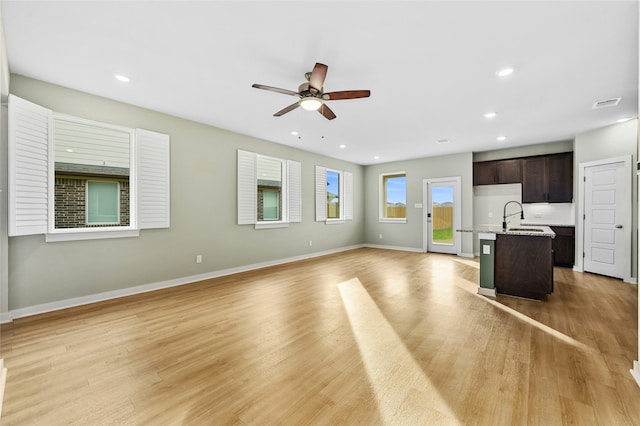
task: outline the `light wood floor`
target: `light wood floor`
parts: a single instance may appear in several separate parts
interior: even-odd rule
[[[385,424],[578,425],[640,425],[640,389],[628,372],[637,356],[637,287],[612,279],[555,268],[555,291],[545,303],[499,296],[495,300],[477,295],[478,262],[451,256],[371,249],[358,250],[23,319],[2,327],[2,355],[9,370],[2,417],[2,425],[77,425],[330,424],[369,425]]]

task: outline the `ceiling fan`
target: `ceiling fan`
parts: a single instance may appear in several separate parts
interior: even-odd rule
[[[274,116],[281,116],[301,106],[303,108],[307,110],[317,110],[326,118],[330,120],[337,118],[335,114],[325,103],[325,101],[365,98],[370,96],[370,90],[356,90],[329,92],[325,93],[323,90],[323,85],[327,72],[328,66],[321,63],[316,63],[312,71],[305,74],[307,82],[300,85],[297,92],[295,91],[258,84],[253,84],[252,87],[298,97],[298,101],[275,113]]]

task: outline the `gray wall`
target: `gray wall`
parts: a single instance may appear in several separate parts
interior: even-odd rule
[[[632,251],[631,256],[632,269],[631,273],[632,277],[638,277],[638,261],[637,256],[638,238],[637,179],[635,175],[635,165],[637,158],[638,119],[634,119],[621,123],[612,125],[577,135],[575,139],[574,162],[574,201],[577,206],[581,202],[577,180],[580,163],[624,156],[632,156],[633,174],[629,177],[632,182]],[[577,227],[575,232],[579,234],[583,231]],[[581,235],[577,235],[577,241],[581,240]],[[579,223],[577,216],[575,224]],[[581,250],[576,250],[577,256]]]
[[[471,227],[473,223],[473,194],[472,153],[466,153],[396,162],[366,167],[365,172],[365,243],[378,245],[393,246],[416,249],[423,249],[423,232],[422,209],[415,209],[414,204],[423,202],[423,179],[461,176],[462,227]],[[405,170],[407,185],[407,224],[385,223],[379,223],[379,174]],[[464,233],[462,237],[462,253],[473,253],[472,240],[472,234]],[[383,238],[378,238],[381,233]]]
[[[141,237],[69,242],[45,243],[42,235],[10,238],[8,247],[9,293],[9,309],[13,310],[62,300],[245,266],[361,244],[364,240],[363,167],[163,114],[16,75],[11,75],[11,93],[59,112],[103,122],[167,133],[171,136],[171,229],[141,231]],[[236,225],[236,152],[237,148],[302,162],[302,223],[290,224],[289,228],[256,230],[250,225]],[[328,225],[315,221],[314,172],[315,164],[354,173],[354,220],[340,225]],[[196,254],[203,255],[203,263],[195,264]],[[6,141],[1,152],[6,153]]]

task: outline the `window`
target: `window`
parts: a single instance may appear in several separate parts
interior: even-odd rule
[[[294,161],[270,157],[246,151],[238,150],[238,224],[254,224],[256,229],[279,227],[284,227],[293,222],[301,222],[301,163]]]
[[[53,118],[54,130],[53,135],[54,155],[54,203],[53,207],[54,229],[67,229],[110,226],[117,227],[130,227],[130,207],[130,150],[135,132],[130,129],[54,114]]]
[[[9,236],[46,234],[46,241],[56,241],[137,236],[140,229],[168,228],[170,223],[169,184],[169,136],[141,129],[132,129],[59,114],[10,94],[9,101]]]
[[[341,203],[340,202],[341,193],[340,188],[341,181],[340,180],[340,173],[332,170],[327,170],[326,173],[327,186],[326,190],[327,200],[327,219],[341,219],[340,207]]]
[[[406,223],[406,172],[395,172],[395,173],[380,174],[380,213],[379,217],[381,222],[397,222]]]
[[[261,156],[257,156],[257,221],[281,221],[281,194],[283,187],[283,165],[286,163],[282,160]]]
[[[96,181],[87,181],[86,201],[86,221],[87,225],[120,225],[120,186],[118,182]]]
[[[353,219],[353,176],[350,172],[335,170],[320,166],[316,166],[316,221],[324,221],[328,223],[340,223],[344,221]]]
[[[258,221],[277,221],[281,220],[281,216],[280,191],[271,189],[262,189],[260,193],[262,197],[262,212],[259,208],[258,215]],[[260,197],[259,200],[260,203]]]

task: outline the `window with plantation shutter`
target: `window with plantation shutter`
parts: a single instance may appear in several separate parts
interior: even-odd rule
[[[169,159],[169,135],[102,123],[57,113],[10,94],[9,101],[9,236],[46,234],[46,241],[59,241],[137,236],[140,229],[161,228],[169,227],[170,200],[169,195],[170,164]]]
[[[270,157],[247,151],[237,150],[237,205],[238,225],[253,224],[257,229],[279,227],[284,227],[293,222],[301,222],[301,163],[294,161]]]

